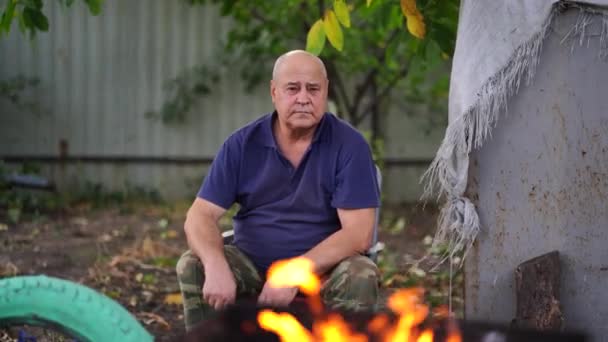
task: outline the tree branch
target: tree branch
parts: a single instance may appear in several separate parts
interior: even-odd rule
[[[262,23],[267,26],[272,26],[267,18],[262,15],[262,14],[258,12],[256,8],[253,8],[251,11],[251,17],[252,17],[258,20]]]
[[[375,106],[379,106],[380,104],[395,86],[399,80],[403,79],[407,74],[409,70],[409,64],[401,69],[394,78],[390,80],[386,87],[383,88],[373,100],[372,100],[361,114],[354,119],[353,125],[357,126],[369,113],[371,109]]]
[[[349,112],[351,112],[354,119],[358,116],[358,110],[363,96],[370,86],[371,86],[373,78],[377,75],[379,71],[379,66],[369,71],[361,85],[357,89],[352,107],[349,107]],[[400,29],[395,29],[391,34],[385,44],[384,48],[377,50],[375,56],[379,60],[380,64],[384,63],[386,56],[386,51],[390,45],[395,40],[399,33]]]
[[[350,106],[350,100],[344,84],[341,77],[337,71],[337,68],[332,60],[325,61],[328,73],[328,77],[330,80],[330,87],[336,90],[335,91],[336,99],[343,103],[342,108],[346,110],[348,116],[350,120],[354,119],[354,113],[349,110]],[[338,103],[339,106],[341,105]]]

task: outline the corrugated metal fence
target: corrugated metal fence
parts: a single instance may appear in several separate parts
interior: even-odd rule
[[[167,125],[146,117],[145,112],[159,109],[167,97],[162,85],[187,68],[211,60],[217,51],[219,38],[227,31],[229,22],[219,17],[216,8],[187,5],[180,1],[142,0],[109,1],[104,2],[102,15],[94,18],[80,1],[68,10],[55,1],[46,2],[51,31],[29,40],[14,27],[10,35],[0,40],[0,79],[5,80],[19,75],[40,79],[40,84],[27,90],[23,95],[24,102],[33,102],[33,107],[15,105],[0,98],[0,157],[14,162],[25,155],[43,162],[45,173],[61,186],[75,185],[85,180],[102,183],[109,188],[119,189],[128,184],[155,188],[168,197],[193,196],[217,148],[230,133],[247,122],[272,109],[265,85],[250,94],[243,93],[237,74],[224,79],[217,85],[211,97],[203,98],[183,125]],[[387,152],[391,157],[415,159],[418,163],[394,163],[386,172],[387,198],[393,201],[418,198],[419,192],[418,178],[434,151],[442,130],[429,137],[420,134],[415,122],[395,113],[392,120],[401,121],[398,127],[388,131]],[[57,162],[62,155],[65,162]]]

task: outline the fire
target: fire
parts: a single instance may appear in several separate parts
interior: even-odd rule
[[[389,324],[389,319],[387,315],[383,314],[374,317],[368,324],[368,329],[371,333],[378,334],[382,333],[386,329]]]
[[[314,272],[314,265],[312,261],[302,257],[278,261],[272,264],[268,271],[267,280],[272,286],[281,287],[288,287],[297,286],[305,294],[309,296],[308,302],[311,309],[316,315],[320,314],[323,310],[322,302],[319,295],[321,284],[319,279]]]
[[[433,334],[432,330],[426,330],[418,337],[417,342],[433,342]]]
[[[447,342],[462,342],[462,338],[457,326],[454,322],[450,321],[448,323],[448,335],[446,341]]]
[[[462,338],[459,332],[457,331],[452,331],[448,336],[446,342],[461,342],[462,340]]]
[[[283,342],[289,341],[300,342],[312,342],[313,338],[309,331],[298,322],[297,319],[288,313],[278,313],[268,310],[262,310],[258,315],[258,322],[262,328],[276,333]]]
[[[420,324],[427,316],[429,312],[429,307],[421,303],[424,294],[424,290],[420,288],[413,288],[398,291],[389,298],[388,303],[389,308],[400,316],[396,326],[390,329],[385,340],[386,342],[393,341],[402,341],[407,342],[412,340],[412,334],[414,327]],[[419,338],[417,342],[422,342]]]
[[[278,261],[271,265],[268,271],[268,275],[267,279],[271,285],[278,287],[287,287],[298,286],[302,292],[308,295],[318,295],[320,288],[320,279],[313,273],[314,266],[311,260],[301,257],[286,260]]]
[[[338,342],[367,342],[367,336],[356,332],[352,332],[350,327],[343,317],[337,314],[333,314],[323,321],[319,321],[314,324],[313,329],[317,341]]]
[[[334,313],[323,316],[323,308],[321,299],[319,295],[321,284],[320,280],[314,273],[314,264],[309,260],[301,257],[277,262],[270,267],[267,278],[271,285],[279,287],[296,286],[305,294],[309,296],[310,307],[316,318],[311,332],[300,323],[295,317],[288,313],[276,313],[270,310],[263,310],[258,315],[258,323],[262,328],[277,334],[282,341],[311,342],[315,341],[330,342],[367,342],[368,338],[366,334],[354,331],[341,315]],[[388,299],[388,306],[398,317],[395,323],[391,323],[390,317],[386,314],[375,315],[367,324],[367,332],[374,335],[381,337],[383,342],[434,342],[433,329],[420,330],[420,326],[429,316],[430,310],[428,306],[423,303],[424,292],[422,288],[400,289]],[[453,323],[449,323],[446,342],[462,342],[462,337]],[[434,313],[443,318],[449,317],[446,308]]]

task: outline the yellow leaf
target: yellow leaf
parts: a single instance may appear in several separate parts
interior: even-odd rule
[[[420,16],[413,16],[407,17],[407,27],[410,33],[414,36],[420,39],[423,39],[425,35],[426,31],[424,21],[422,15],[418,15]]]
[[[344,0],[334,0],[334,4],[333,5],[335,13],[340,23],[345,27],[350,27],[350,19],[348,6],[346,4]]]
[[[172,294],[168,294],[165,296],[164,303],[170,305],[181,305],[183,302],[182,295],[179,293],[174,293]]]
[[[176,238],[178,235],[177,231],[173,230],[168,230],[167,233],[167,238]]]
[[[416,0],[402,0],[400,1],[402,12],[406,19],[408,29],[411,34],[416,37],[420,39],[424,38],[426,31],[424,20],[422,15],[416,6]]]
[[[318,56],[323,49],[325,42],[325,33],[323,25],[323,21],[320,19],[313,24],[308,33],[307,38],[306,51]]]
[[[323,26],[327,37],[332,46],[338,50],[338,51],[342,51],[343,47],[343,36],[341,28],[337,18],[335,14],[332,10],[328,10],[325,14],[323,21]]]
[[[371,1],[373,0],[367,0],[366,4],[368,8],[371,4],[373,2]]]
[[[415,15],[418,11],[416,5],[416,0],[400,0],[400,3],[403,14],[406,18],[408,16]]]

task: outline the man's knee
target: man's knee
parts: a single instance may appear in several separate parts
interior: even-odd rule
[[[263,285],[262,280],[255,267],[247,257],[234,246],[225,246],[224,249],[226,260],[232,272],[237,285],[238,290],[245,293],[255,293],[259,291]],[[200,293],[202,287],[205,279],[205,273],[204,268],[200,260],[193,252],[188,249],[180,258],[176,266],[176,272],[182,291]]]
[[[180,284],[189,285],[185,287],[195,286],[200,287],[204,278],[203,270],[202,265],[199,259],[195,254],[188,250],[181,256],[177,263],[176,268],[177,277]],[[195,288],[190,290],[196,290]]]
[[[363,256],[354,256],[343,261],[332,271],[324,287],[324,297],[329,304],[334,307],[357,310],[367,310],[374,309],[377,303],[379,288],[379,270],[372,260]]]
[[[377,265],[372,260],[365,256],[357,255],[358,256],[351,257],[341,262],[337,267],[338,275],[341,275],[347,282],[348,287],[356,293],[378,292],[377,291],[379,280],[379,271]]]

